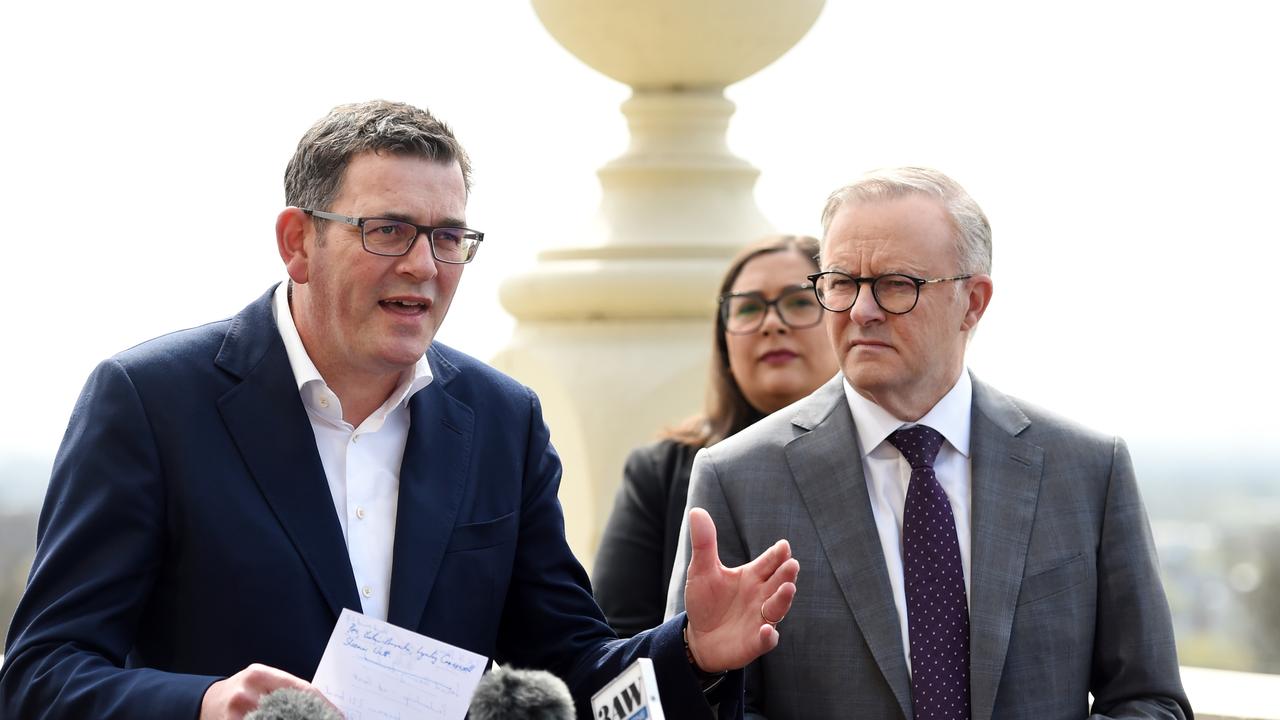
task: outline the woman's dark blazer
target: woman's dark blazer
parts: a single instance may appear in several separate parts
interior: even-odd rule
[[[594,593],[610,624],[621,637],[629,637],[663,622],[667,593],[686,501],[693,458],[699,448],[670,439],[632,450],[626,461],[623,478],[594,563],[593,576]]]

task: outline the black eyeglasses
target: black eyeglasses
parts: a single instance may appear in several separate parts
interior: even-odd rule
[[[358,218],[317,210],[302,208],[303,212],[317,218],[340,222],[360,228],[363,248],[373,254],[383,256],[402,256],[408,253],[420,235],[427,234],[433,258],[438,261],[450,264],[466,264],[473,260],[484,237],[482,232],[460,227],[439,227],[418,225],[397,219],[372,217]]]
[[[917,304],[921,287],[928,284],[969,279],[973,274],[931,279],[924,279],[903,274],[894,273],[871,277],[855,277],[841,271],[828,271],[807,276],[808,280],[813,283],[818,300],[825,309],[834,312],[847,312],[856,301],[862,283],[870,284],[874,300],[881,309],[888,313],[898,315],[909,313]]]
[[[725,294],[719,297],[720,310],[725,330],[733,334],[750,334],[761,328],[771,306],[775,309],[781,321],[790,328],[799,329],[813,326],[821,322],[823,310],[817,301],[812,284],[786,288],[774,300],[768,300],[758,291]]]

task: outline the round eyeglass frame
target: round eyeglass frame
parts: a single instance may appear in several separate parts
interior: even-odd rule
[[[825,271],[805,277],[813,284],[815,294],[822,307],[831,312],[846,312],[855,305],[863,283],[870,284],[873,298],[877,306],[886,313],[897,315],[904,315],[909,313],[918,305],[921,288],[925,285],[944,282],[965,280],[973,277],[973,273],[948,277],[926,279],[900,273],[889,273],[877,276],[865,277],[856,277],[841,271]],[[877,287],[882,287],[881,282],[887,279],[905,279],[913,284],[916,293],[909,308],[899,311],[891,310],[882,303]],[[831,275],[838,275],[855,283],[855,289],[849,302],[842,306],[834,306],[827,303],[820,289],[821,278]]]

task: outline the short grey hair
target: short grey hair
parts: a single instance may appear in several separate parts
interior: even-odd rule
[[[370,151],[400,155],[410,155],[444,163],[456,161],[460,167],[468,194],[471,186],[471,168],[468,156],[447,125],[426,110],[404,103],[376,100],[337,106],[312,126],[303,136],[287,166],[284,179],[287,206],[327,210],[340,191],[347,165],[354,156]]]
[[[992,236],[989,221],[977,203],[959,184],[941,172],[933,169],[920,167],[900,167],[872,170],[858,180],[837,190],[830,195],[822,214],[823,248],[832,221],[841,207],[847,203],[894,199],[913,194],[931,198],[940,202],[948,216],[955,231],[957,253],[961,263],[960,272],[990,274],[992,264]]]

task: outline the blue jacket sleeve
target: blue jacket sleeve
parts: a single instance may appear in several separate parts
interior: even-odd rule
[[[12,621],[4,665],[0,670],[0,716],[33,720],[63,718],[127,719],[131,718],[197,718],[203,694],[216,677],[174,674],[129,666],[130,651],[165,551],[165,497],[159,458],[144,411],[128,375],[118,362],[108,359],[93,372],[78,401],[55,462],[38,528],[36,553],[28,585]]]

